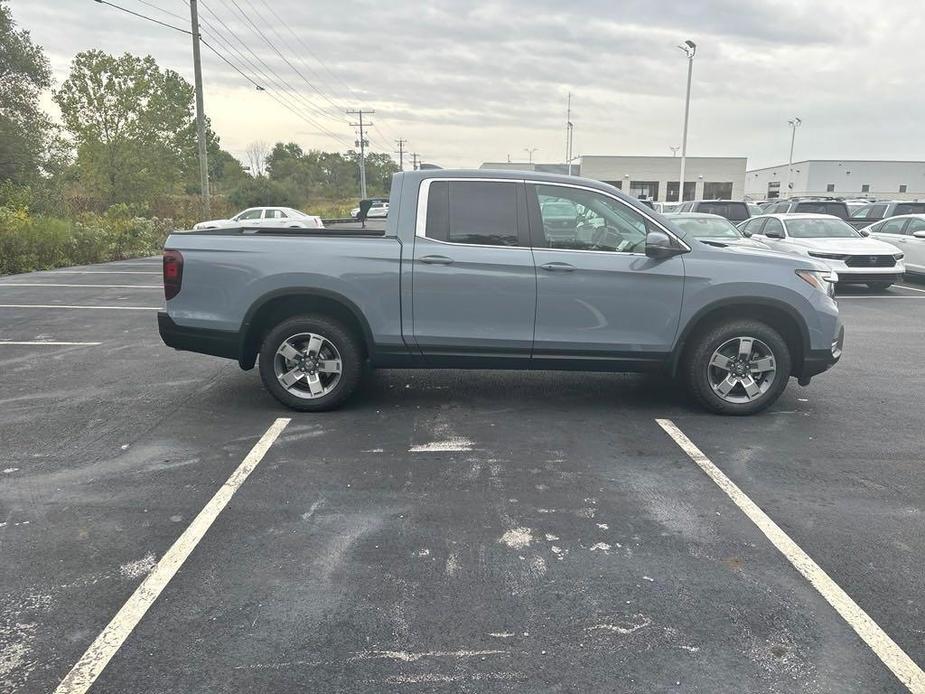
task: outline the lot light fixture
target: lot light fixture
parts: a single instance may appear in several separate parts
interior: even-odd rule
[[[787,122],[792,130],[792,134],[790,152],[788,163],[788,172],[787,197],[792,196],[793,180],[793,157],[796,129],[802,124],[802,120],[798,117],[795,117]]]
[[[687,81],[681,152],[680,179],[678,197],[678,202],[683,202],[684,192],[688,127],[692,74],[693,61],[697,46],[692,40],[687,40],[677,47],[687,54],[688,62]]]

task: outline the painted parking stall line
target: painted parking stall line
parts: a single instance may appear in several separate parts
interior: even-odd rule
[[[290,422],[290,418],[279,418],[271,425],[228,479],[210,500],[189,526],[167,551],[150,573],[81,657],[55,690],[56,694],[84,694],[92,685],[197,545],[236,492],[261,461],[272,445]]]
[[[925,694],[925,673],[841,587],[759,507],[733,482],[669,419],[656,419],[657,423],[678,445],[720,488],[839,614],[904,685],[915,694]]]
[[[143,311],[150,310],[162,310],[163,307],[129,306],[110,306],[88,305],[70,305],[48,304],[0,304],[0,308],[35,309],[74,309],[78,310],[83,309],[91,310],[95,309],[102,310],[139,310]]]
[[[35,283],[13,282],[0,282],[0,288],[5,287],[56,287],[79,288],[108,288],[131,289],[152,289],[163,290],[163,285],[130,285],[108,284],[89,284],[67,283]]]
[[[98,346],[102,344],[101,342],[81,342],[59,341],[42,340],[38,341],[10,341],[0,339],[0,346],[10,345],[19,346]]]
[[[161,275],[163,272],[135,270],[54,270],[47,273],[48,274],[126,274],[149,275]]]

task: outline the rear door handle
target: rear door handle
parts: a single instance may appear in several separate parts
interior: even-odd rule
[[[561,262],[552,262],[541,265],[541,268],[547,271],[557,271],[570,272],[576,270],[575,266],[567,263]]]
[[[426,255],[428,256],[423,256],[418,259],[421,262],[428,264],[448,265],[454,263],[453,259],[445,256],[439,255]]]

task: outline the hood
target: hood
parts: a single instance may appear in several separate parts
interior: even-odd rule
[[[722,237],[713,238],[705,237],[696,240],[714,247],[736,246],[769,250],[771,248],[765,244],[755,240],[747,238],[733,239]]]
[[[705,251],[710,251],[725,254],[733,254],[745,260],[786,262],[795,269],[811,269],[819,271],[830,271],[829,266],[822,260],[785,251],[773,249],[761,243],[748,239],[744,239],[740,242],[729,244],[717,240],[699,239],[700,247]]]
[[[872,238],[832,238],[802,239],[788,238],[788,244],[802,249],[833,253],[840,253],[856,255],[874,254],[883,255],[901,253],[899,249],[891,244]]]

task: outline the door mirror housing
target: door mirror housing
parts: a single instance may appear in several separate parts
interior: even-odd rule
[[[925,230],[919,230],[921,231],[917,231],[913,232],[913,237],[919,239],[925,239]]]
[[[859,234],[863,237],[870,237],[871,233],[871,232],[866,229],[862,229],[858,230]]]
[[[767,238],[778,239],[783,239],[783,234],[779,230],[773,229],[766,229],[764,234]]]
[[[648,231],[646,237],[645,253],[648,257],[657,259],[670,257],[681,254],[687,251],[664,231],[654,229]]]

